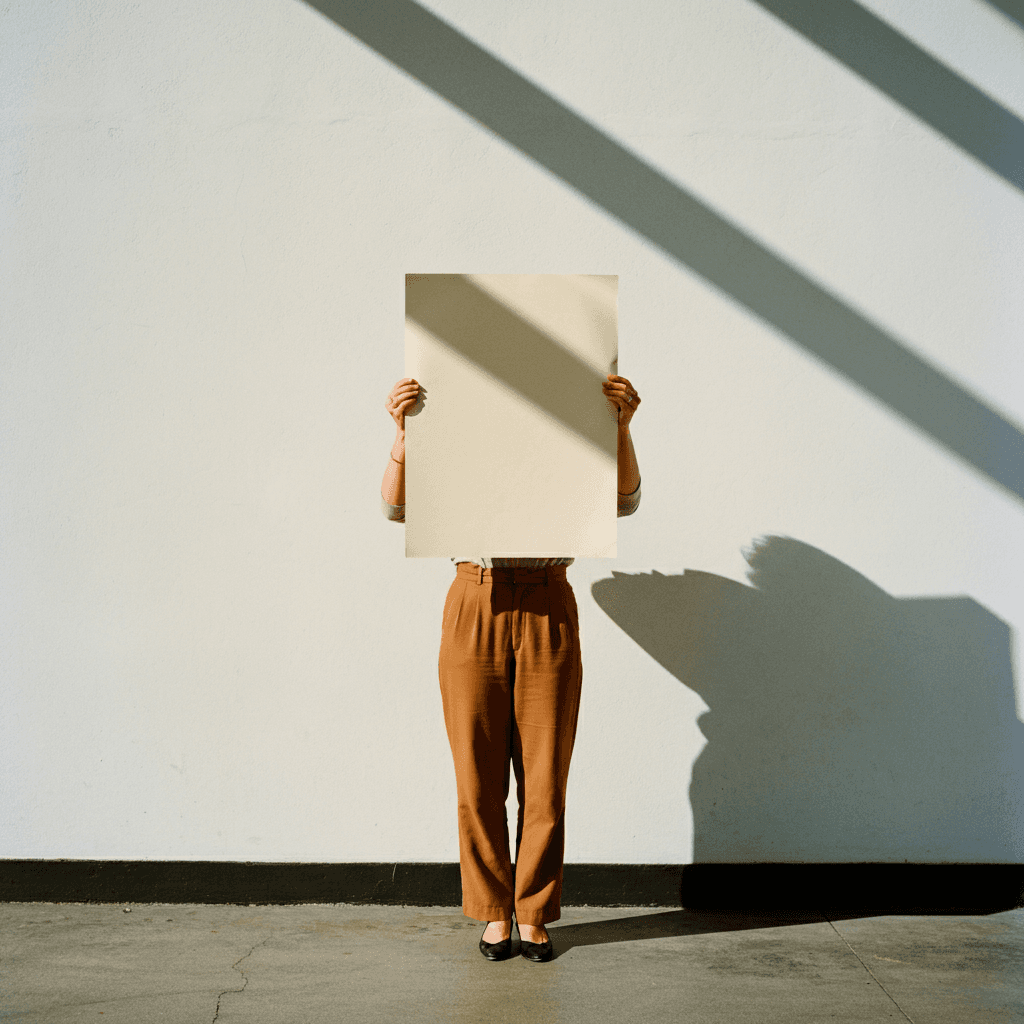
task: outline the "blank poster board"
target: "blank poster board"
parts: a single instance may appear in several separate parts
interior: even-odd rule
[[[608,373],[617,373],[617,275],[505,275],[415,274],[406,276],[405,375],[420,382],[423,400],[406,412],[406,557],[616,557],[617,417],[601,387]]]

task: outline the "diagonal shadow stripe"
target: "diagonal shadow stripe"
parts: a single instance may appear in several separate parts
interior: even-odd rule
[[[516,148],[629,227],[698,274],[1017,497],[1024,500],[1024,436],[1021,429],[695,198],[450,26],[410,0],[304,0],[336,24]]]
[[[1009,17],[1024,26],[1024,0],[988,0],[989,4],[1000,10]]]
[[[884,93],[1015,186],[1024,190],[1024,124],[1013,114],[853,0],[753,0]]]

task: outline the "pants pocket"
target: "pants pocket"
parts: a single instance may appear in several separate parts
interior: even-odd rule
[[[450,635],[457,620],[466,581],[461,579],[455,579],[450,586],[445,602],[442,617],[442,637]]]

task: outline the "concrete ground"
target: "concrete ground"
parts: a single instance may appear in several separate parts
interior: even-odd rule
[[[470,1024],[613,1022],[902,1022],[921,1024],[1024,1021],[1024,909],[974,916],[896,916],[837,919],[768,917],[642,908],[564,908],[562,920],[549,926],[557,958],[544,965],[523,960],[487,963],[476,949],[483,926],[463,917],[459,908],[334,905],[271,906],[133,905],[0,903],[0,1021],[54,1024],[173,1022],[179,1024],[287,1022],[456,1022]]]

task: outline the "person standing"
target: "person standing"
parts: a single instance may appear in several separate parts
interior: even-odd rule
[[[457,571],[444,605],[438,667],[444,717],[456,773],[463,913],[487,924],[478,946],[489,961],[510,958],[512,919],[517,920],[523,957],[539,962],[552,959],[553,949],[545,925],[559,919],[564,855],[565,792],[578,715],[582,678],[578,607],[565,571],[574,558],[493,558],[485,556],[452,557]],[[640,476],[628,426],[641,400],[626,377],[609,374],[601,386],[618,423],[618,516],[632,515],[640,503]],[[405,412],[419,400],[422,389],[416,380],[406,377],[395,384],[384,405],[398,428],[381,489],[382,510],[389,521],[405,522]],[[516,777],[518,805],[515,868],[510,859],[506,804],[510,782],[510,764]]]

